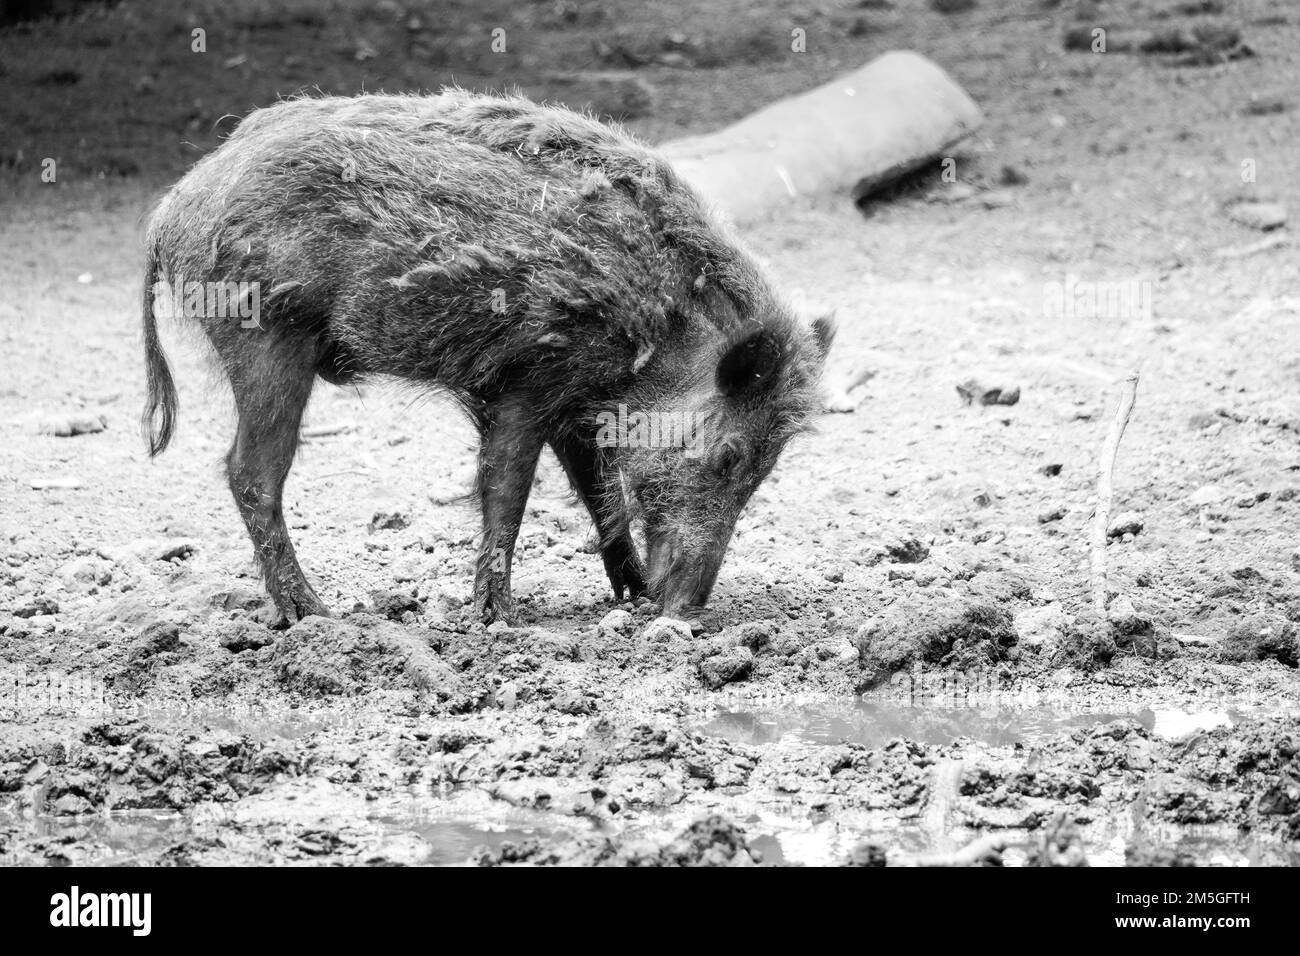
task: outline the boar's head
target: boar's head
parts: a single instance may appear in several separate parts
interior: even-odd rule
[[[730,332],[697,329],[678,347],[658,347],[620,409],[619,441],[603,441],[621,478],[625,506],[643,529],[647,554],[647,583],[652,596],[662,602],[664,615],[679,616],[705,604],[712,589],[738,517],[758,485],[768,476],[790,437],[807,429],[821,405],[819,378],[834,331],[829,319],[820,318],[808,325],[783,314],[777,320],[740,322]]]

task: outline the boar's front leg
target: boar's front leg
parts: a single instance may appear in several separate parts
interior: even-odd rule
[[[477,479],[477,488],[482,507],[483,539],[478,558],[474,592],[476,613],[486,624],[499,620],[511,623],[513,608],[511,593],[511,566],[517,538],[544,440],[522,403],[503,402],[486,409],[479,422],[482,436]]]
[[[606,473],[600,463],[598,450],[587,442],[571,437],[552,442],[552,447],[576,492],[588,509],[596,526],[605,568],[616,598],[621,600],[626,590],[631,598],[645,594],[644,570],[632,540],[626,516],[611,513],[612,506]]]

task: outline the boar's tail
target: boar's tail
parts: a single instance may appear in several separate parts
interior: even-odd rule
[[[171,372],[158,335],[155,308],[156,303],[155,286],[159,273],[158,259],[155,249],[150,249],[143,295],[143,330],[147,383],[147,400],[142,419],[142,429],[148,441],[150,457],[157,456],[167,447],[173,434],[178,404],[176,391]]]

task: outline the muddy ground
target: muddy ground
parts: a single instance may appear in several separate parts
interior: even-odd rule
[[[1,34],[0,248],[0,860],[30,863],[723,863],[1294,864],[1300,856],[1300,574],[1299,267],[1277,207],[1300,208],[1296,176],[1300,15],[1283,3],[983,3],[950,15],[919,2],[654,8],[563,2],[539,4],[198,4],[162,19],[130,3]],[[931,168],[860,208],[827,197],[745,234],[754,249],[802,303],[835,309],[840,327],[830,384],[872,373],[819,428],[793,445],[743,516],[708,613],[693,629],[657,619],[654,605],[613,603],[582,512],[548,459],[531,500],[514,577],[522,624],[484,628],[468,612],[477,517],[465,501],[474,455],[472,431],[441,398],[382,385],[317,392],[285,501],[303,565],[338,616],[271,632],[247,542],[219,466],[232,432],[231,400],[188,335],[164,330],[181,386],[182,430],[166,456],[149,462],[135,424],[144,396],[139,336],[140,218],[154,197],[239,114],[311,82],[329,90],[507,86],[619,114],[651,141],[713,128],[776,96],[807,88],[895,47],[919,50],[945,66],[987,111],[987,125],[956,154],[957,183]],[[1140,366],[1142,383],[1115,474],[1111,622],[1089,612],[1087,539],[1100,449],[1123,375]],[[1016,405],[966,405],[956,387],[969,380],[1020,391]],[[1097,24],[1139,36],[1099,55],[1065,39]],[[507,58],[489,56],[481,36],[502,23],[520,40]],[[186,46],[194,23],[207,24],[212,53],[196,62]],[[979,835],[1004,837],[1001,851],[952,857]],[[790,28],[807,24],[809,53],[787,53]],[[57,183],[39,181],[44,157],[58,159]]]

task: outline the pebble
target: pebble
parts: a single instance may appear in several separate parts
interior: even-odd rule
[[[368,527],[371,532],[379,530],[399,530],[407,528],[411,523],[409,515],[402,510],[395,508],[387,508],[374,511]]]
[[[63,584],[69,591],[78,591],[93,590],[99,586],[107,584],[112,580],[112,569],[110,563],[95,557],[82,557],[73,560],[62,566],[58,573]]]
[[[440,545],[444,540],[441,531],[431,528],[427,528],[422,525],[419,531],[416,535],[416,542],[421,551],[430,554],[435,553]]]
[[[206,602],[211,606],[226,611],[251,611],[266,605],[266,598],[260,590],[236,586],[229,588],[224,588],[210,593]]]
[[[248,650],[255,650],[273,643],[274,639],[273,632],[261,625],[250,620],[236,621],[232,629],[222,635],[219,642],[221,646],[234,653],[238,653]]]
[[[897,563],[919,563],[927,559],[930,554],[930,546],[916,536],[906,536],[887,541],[884,546],[886,553]]]
[[[1217,504],[1226,498],[1227,494],[1220,486],[1209,484],[1200,487],[1188,497],[1188,501],[1192,504],[1198,506],[1207,506]]]
[[[1144,520],[1142,515],[1134,511],[1128,511],[1122,513],[1112,520],[1107,533],[1108,538],[1114,538],[1129,535],[1137,536],[1144,529]]]
[[[982,383],[972,377],[957,385],[956,390],[966,405],[995,405],[1011,406],[1017,404],[1020,398],[1020,386],[1000,385],[993,386]]]
[[[747,678],[752,671],[754,660],[752,653],[746,647],[738,646],[701,660],[698,666],[699,675],[709,689],[715,690],[727,684]]]
[[[849,414],[854,413],[865,398],[865,393],[861,392],[856,398],[848,391],[842,389],[828,394],[825,400],[824,407],[826,412],[841,414]]]
[[[403,613],[407,611],[418,611],[420,607],[419,603],[414,593],[407,591],[378,589],[371,592],[371,596],[374,612],[391,620],[400,621]]]
[[[34,490],[68,490],[79,489],[85,486],[83,480],[74,476],[59,476],[47,478],[31,478],[28,485]]]
[[[624,635],[630,632],[634,622],[633,616],[626,610],[616,609],[607,613],[600,621],[598,625],[598,634],[603,638],[612,638]]]
[[[984,207],[991,210],[995,209],[1004,208],[1013,205],[1015,201],[1015,196],[1011,191],[1004,189],[996,189],[985,192],[981,198],[981,202]]]
[[[1268,231],[1279,228],[1287,222],[1287,210],[1282,204],[1271,202],[1248,202],[1236,203],[1228,208],[1227,215],[1233,221],[1241,225],[1261,231]]]
[[[834,660],[844,664],[855,664],[859,661],[860,652],[855,643],[845,634],[819,643],[816,648],[817,657],[823,660]]]
[[[1111,600],[1107,609],[1107,618],[1113,623],[1125,622],[1140,617],[1131,600],[1126,595],[1118,595]]]
[[[1039,515],[1037,520],[1041,524],[1046,524],[1058,521],[1065,517],[1068,512],[1067,508],[1062,506],[1054,508]]]
[[[86,434],[93,434],[104,431],[107,427],[107,417],[101,413],[92,413],[78,412],[51,418],[44,422],[41,428],[42,433],[51,434],[57,437],[69,437]]]
[[[29,618],[40,616],[57,614],[59,610],[59,605],[53,598],[39,596],[18,607],[13,611],[14,616],[21,618]]]
[[[179,628],[174,622],[159,620],[146,626],[140,636],[133,642],[128,657],[132,661],[140,660],[162,652],[176,650],[180,645]]]
[[[101,548],[99,554],[120,564],[133,559],[143,562],[181,560],[187,559],[200,548],[196,540],[188,538],[138,538],[119,548]]]
[[[649,623],[641,635],[644,640],[657,643],[669,643],[675,640],[690,640],[692,636],[691,626],[686,622],[672,618],[659,617]]]

